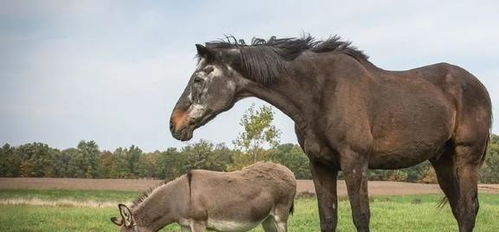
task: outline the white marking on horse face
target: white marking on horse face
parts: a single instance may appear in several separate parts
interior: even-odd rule
[[[221,69],[217,66],[213,65],[210,66],[213,68],[213,71],[208,75],[210,79],[211,78],[218,77],[223,75],[223,73]]]
[[[195,70],[198,71],[205,65],[206,61],[206,60],[205,58],[201,58],[198,63]]]
[[[188,117],[191,118],[198,118],[202,116],[206,110],[206,106],[199,104],[192,104],[189,109],[188,113]]]

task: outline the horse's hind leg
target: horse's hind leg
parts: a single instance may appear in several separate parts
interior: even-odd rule
[[[481,155],[476,155],[479,152],[483,153],[481,146],[470,146],[458,145],[446,153],[437,161],[431,161],[436,172],[439,184],[449,201],[454,216],[458,223],[460,232],[469,232],[473,230],[479,206],[477,195],[478,171],[480,164]]]
[[[457,193],[458,195],[457,188],[457,183],[456,172],[454,164],[454,148],[450,148],[453,149],[446,152],[437,160],[431,160],[431,163],[435,171],[438,181],[440,187],[444,193],[450,205],[452,211],[456,218],[455,208],[457,209],[456,205],[457,203]]]
[[[460,232],[469,232],[473,230],[479,207],[477,192],[477,185],[479,176],[478,172],[481,164],[481,155],[477,155],[478,153],[483,154],[483,149],[481,145],[480,147],[466,146],[462,145],[455,148],[456,156],[455,162],[457,181],[457,188],[458,192],[457,197],[457,208],[454,213],[458,221]]]

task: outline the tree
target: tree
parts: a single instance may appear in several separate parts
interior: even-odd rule
[[[128,157],[128,152],[126,148],[123,148],[119,147],[113,152],[112,157],[112,163],[110,173],[110,177],[113,178],[127,178],[130,176],[129,167],[129,163],[127,159]]]
[[[240,152],[236,153],[234,160],[234,164],[229,168],[233,170],[241,168],[261,160],[269,160],[269,154],[265,147],[272,148],[279,144],[280,131],[272,124],[274,117],[274,113],[270,106],[263,106],[256,110],[254,103],[245,113],[241,119],[240,124],[244,129],[233,142],[236,147]]]
[[[71,161],[69,163],[69,169],[72,177],[83,178],[95,178],[98,176],[99,164],[99,158],[100,152],[97,144],[93,141],[86,142],[83,140],[78,143],[77,149],[67,149],[67,151],[71,157]]]
[[[7,142],[6,144],[0,148],[0,176],[11,177],[16,177],[21,175],[20,167],[21,165],[21,161],[20,157],[16,154],[16,150],[15,147],[10,146]]]
[[[138,166],[140,158],[142,155],[142,150],[138,147],[133,145],[127,150],[128,170],[131,177],[137,177],[139,173]]]
[[[499,136],[493,134],[490,139],[489,146],[488,144],[488,148],[481,172],[481,181],[484,183],[499,183]]]
[[[113,153],[109,151],[102,151],[100,157],[98,175],[101,178],[110,178],[112,177],[111,174],[113,162]]]
[[[157,158],[157,162],[155,174],[156,177],[162,179],[172,179],[183,174],[181,171],[179,166],[181,155],[177,150],[176,148],[168,148],[167,150],[159,153]]]
[[[311,179],[311,174],[309,166],[309,159],[298,145],[289,143],[287,144],[283,144],[279,145],[271,151],[270,157],[273,162],[279,163],[289,168],[295,175],[296,179]]]
[[[218,171],[222,171],[226,170],[226,164],[231,163],[231,155],[228,148],[227,148],[222,144],[215,145],[212,143],[205,140],[200,140],[198,143],[192,144],[185,147],[181,150],[180,156],[182,157],[181,162],[178,163],[180,169],[181,168],[182,172],[185,173],[193,169],[204,169]]]
[[[21,161],[20,164],[20,175],[26,177],[49,177],[53,176],[54,172],[54,157],[58,150],[51,148],[46,144],[40,143],[30,143],[19,146],[16,150],[15,155],[19,157]]]
[[[67,150],[63,150],[63,151],[55,153],[54,160],[54,177],[72,177],[71,172],[70,165],[72,157],[70,152],[67,152]]]
[[[138,164],[136,165],[137,169],[137,173],[135,174],[140,177],[144,177],[151,178],[155,177],[156,171],[156,166],[158,158],[160,151],[156,151],[151,153],[142,154],[139,158]]]

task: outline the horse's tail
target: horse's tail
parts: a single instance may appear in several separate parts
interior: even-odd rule
[[[484,149],[483,155],[480,162],[480,167],[482,166],[485,160],[488,148],[488,147],[490,140],[490,134],[489,132],[485,146],[485,151]]]
[[[444,195],[441,199],[437,204],[436,207],[439,208],[443,208],[448,202],[448,198]]]

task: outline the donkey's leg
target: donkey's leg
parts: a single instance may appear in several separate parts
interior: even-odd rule
[[[337,221],[337,176],[338,170],[324,165],[318,162],[311,161],[310,165],[311,167],[312,175],[318,201],[319,215],[320,215],[321,231],[324,232],[329,232],[336,231]]]
[[[205,223],[196,221],[192,221],[190,226],[191,232],[204,232],[206,229],[206,225]]]
[[[479,174],[478,173],[481,162],[481,155],[484,153],[483,148],[470,146],[457,146],[455,150],[456,154],[456,169],[458,190],[457,209],[457,218],[460,232],[471,232],[475,226],[475,222],[479,207],[477,192],[477,186]]]
[[[283,220],[278,217],[269,216],[269,217],[262,222],[262,226],[263,226],[265,232],[287,232],[287,221],[285,220]]]
[[[280,221],[282,222],[277,222],[277,232],[287,232],[287,222],[285,221]]]
[[[181,226],[181,232],[191,232],[191,230],[189,226]]]
[[[280,207],[276,209],[276,214],[274,217],[274,219],[276,223],[277,231],[280,232],[287,232],[287,223],[289,216],[290,212],[290,208],[289,204],[285,204]]]
[[[277,224],[273,217],[271,216],[270,216],[262,222],[262,226],[265,232],[277,232]]]
[[[368,169],[368,159],[365,157],[350,149],[345,149],[341,154],[341,167],[346,181],[347,189],[352,211],[353,220],[358,232],[365,232],[369,231],[369,224],[370,214],[368,194],[368,177],[367,173]]]

